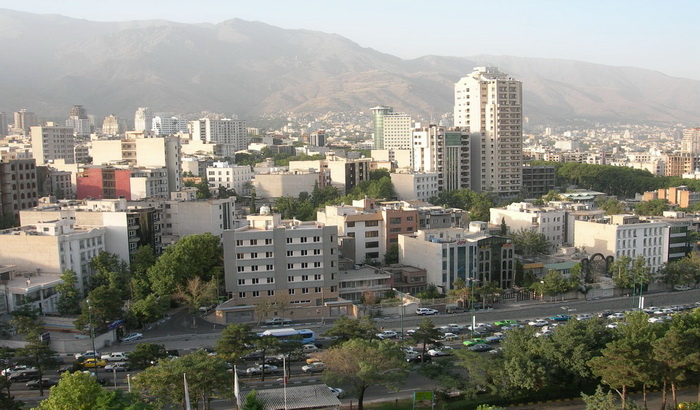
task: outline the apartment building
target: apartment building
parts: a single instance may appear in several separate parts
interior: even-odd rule
[[[642,201],[647,201],[655,199],[667,200],[670,205],[676,205],[682,208],[687,208],[692,206],[700,201],[700,192],[691,192],[687,186],[680,186],[678,187],[671,187],[667,189],[661,188],[655,191],[644,192]]]
[[[283,301],[291,307],[321,307],[328,301],[338,300],[338,268],[337,227],[329,226],[316,222],[303,222],[295,220],[282,220],[279,214],[271,214],[268,207],[261,207],[261,214],[247,216],[248,226],[224,232],[223,241],[225,260],[225,280],[226,290],[236,305],[255,305],[267,301]]]
[[[439,190],[439,174],[436,172],[410,172],[403,171],[391,173],[391,177],[396,195],[399,200],[414,200],[427,201],[433,197],[437,197]]]
[[[51,121],[42,126],[32,126],[31,131],[32,151],[38,165],[43,165],[51,162],[57,159],[63,159],[68,164],[75,163],[75,154],[74,150],[75,144],[74,129],[70,127],[54,125]]]
[[[18,223],[19,221],[19,212],[24,209],[28,209],[37,205],[38,195],[39,190],[37,182],[37,170],[35,159],[14,159],[12,160],[0,162],[0,215],[13,215]]]
[[[442,126],[432,125],[426,127],[413,129],[413,169],[418,172],[438,173],[438,191],[448,191],[460,189],[470,189],[472,182],[471,174],[472,170],[472,163],[470,155],[470,133],[465,129],[454,128],[448,129]]]
[[[237,193],[243,195],[248,195],[250,190],[254,174],[250,166],[246,165],[234,165],[227,162],[214,162],[212,167],[207,167],[206,171],[207,181],[210,187],[217,189],[224,186],[227,189],[233,189]]]
[[[323,209],[317,211],[317,221],[323,225],[336,227],[343,257],[348,258],[359,264],[367,260],[381,260],[386,252],[386,246],[387,242],[385,224],[382,214],[378,212],[372,200],[361,201],[353,201],[352,206],[327,206]]]
[[[563,245],[566,240],[565,228],[566,222],[565,211],[551,207],[539,207],[530,203],[522,202],[520,203],[513,203],[501,208],[490,208],[490,218],[489,223],[500,226],[504,220],[509,230],[513,232],[523,229],[532,231],[545,236],[552,246],[557,247]]]
[[[247,149],[249,140],[245,121],[225,118],[221,119],[215,119],[206,118],[190,122],[190,133],[193,140],[197,140],[209,144],[216,144],[217,156],[234,158],[236,151]]]

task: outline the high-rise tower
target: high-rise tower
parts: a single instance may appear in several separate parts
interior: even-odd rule
[[[139,107],[135,114],[135,131],[140,132],[144,132],[146,133],[151,132],[152,128],[153,116],[151,111],[149,107]]]
[[[471,145],[471,175],[472,189],[476,191],[491,191],[503,197],[518,196],[522,186],[522,83],[501,72],[496,67],[476,67],[472,73],[460,79],[455,85],[454,121],[456,127],[463,127],[469,130]]]
[[[374,115],[374,149],[380,150],[385,149],[384,144],[384,116],[393,112],[393,108],[388,106],[376,106],[371,109]]]

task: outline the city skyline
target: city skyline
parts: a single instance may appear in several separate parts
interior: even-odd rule
[[[318,1],[286,2],[249,2],[238,1],[222,4],[208,0],[196,3],[153,1],[147,3],[124,0],[113,3],[112,7],[94,7],[94,3],[82,0],[67,1],[59,3],[41,0],[21,3],[0,0],[0,8],[40,14],[58,14],[68,17],[98,21],[120,21],[160,19],[185,23],[217,23],[236,18],[264,23],[288,29],[304,29],[338,34],[366,47],[407,59],[428,55],[466,57],[487,54],[575,60],[617,66],[630,66],[660,71],[668,75],[700,80],[700,73],[694,68],[700,64],[700,56],[687,50],[693,50],[693,41],[700,33],[694,19],[700,5],[690,1],[674,1],[664,7],[650,1],[587,1],[561,2],[552,0],[483,2],[443,2],[429,6],[392,2],[371,3],[367,1],[337,2],[330,11],[327,5]],[[495,12],[499,22],[479,17]]]

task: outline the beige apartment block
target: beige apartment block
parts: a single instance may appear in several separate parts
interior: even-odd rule
[[[31,127],[32,151],[38,165],[43,165],[49,163],[57,159],[63,159],[67,164],[75,163],[75,154],[74,150],[75,142],[74,131],[72,127],[59,126],[50,122],[43,126],[35,126]]]

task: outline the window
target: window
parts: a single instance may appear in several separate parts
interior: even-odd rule
[[[295,278],[294,276],[288,276],[288,282],[294,282]]]
[[[308,254],[308,250],[301,250],[300,252],[302,256],[307,256]]]
[[[239,292],[238,295],[239,298],[246,298],[246,292]]]
[[[409,221],[413,221],[414,217],[413,216],[409,216],[405,218],[407,219],[405,220]]]
[[[267,279],[266,277],[266,281],[269,285],[270,284],[275,282],[275,278],[273,277],[268,277]]]
[[[287,257],[292,257],[293,255],[293,251],[289,250],[287,252]]]
[[[292,244],[293,242],[293,238],[286,238],[286,243],[288,244]]]
[[[238,285],[245,285],[245,279],[238,279]]]
[[[335,267],[335,261],[331,261],[331,267]]]
[[[269,238],[267,239],[265,239],[265,244],[268,245],[272,244],[273,242],[273,240]]]
[[[321,287],[315,287],[315,293],[322,293],[322,291]]]
[[[242,253],[238,253],[237,255],[237,259],[244,259],[244,254]]]
[[[378,237],[379,235],[379,231],[369,231],[365,232],[365,237],[367,238],[374,237]]]
[[[237,240],[236,242],[236,246],[243,246],[243,240]]]
[[[253,265],[252,267],[251,265],[251,271],[258,271],[259,267],[257,265]]]
[[[347,222],[347,227],[351,228],[354,227],[355,227],[355,222]]]
[[[244,272],[245,268],[244,266],[238,266],[237,269],[238,272]]]
[[[313,238],[313,242],[320,242],[320,237],[318,236],[314,236]]]
[[[267,296],[274,296],[275,292],[274,290],[268,290],[267,292]]]
[[[302,281],[307,281],[309,280],[309,276],[307,275],[302,275]]]
[[[300,240],[301,243],[307,243],[308,238],[306,237],[301,237]]]
[[[401,218],[399,217],[394,217],[389,219],[389,224],[393,225],[400,224],[401,224]]]
[[[269,258],[273,257],[273,252],[266,252],[266,255],[265,253],[266,258]]]
[[[288,263],[287,265],[287,269],[294,269],[294,264],[292,263]]]
[[[319,249],[314,249],[313,251],[313,255],[319,255],[321,254],[321,250]]]
[[[378,226],[378,221],[366,221],[365,224],[366,227],[373,227]]]
[[[314,262],[313,265],[314,268],[320,268],[321,266],[321,262]]]
[[[260,295],[259,296],[259,291],[253,291],[252,294],[253,297],[259,297]]]
[[[314,280],[320,280],[322,279],[322,275],[320,274],[315,274],[314,276]]]
[[[252,284],[259,284],[259,278],[252,278]]]
[[[330,254],[333,255],[335,252],[335,248],[331,248],[330,250]]]
[[[274,267],[273,265],[266,265],[266,270],[271,271],[275,268]]]
[[[301,268],[304,269],[308,268],[308,263],[304,262],[305,263],[301,263]]]
[[[401,228],[390,228],[390,232],[393,233],[397,233],[401,232]]]
[[[250,241],[250,245],[257,245],[257,240],[255,239],[251,239]]]
[[[378,248],[379,246],[379,242],[367,242],[366,244],[366,248]]]
[[[302,294],[308,294],[309,292],[309,288],[302,288],[301,291],[302,289]]]
[[[258,256],[257,252],[252,252],[250,255],[252,259],[254,259],[258,257]]]
[[[295,289],[288,289],[288,294],[290,295],[294,295],[295,293]]]

